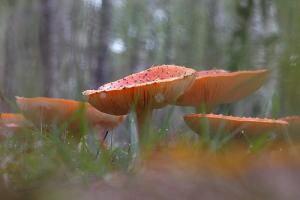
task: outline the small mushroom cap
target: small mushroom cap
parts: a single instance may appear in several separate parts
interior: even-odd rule
[[[10,113],[0,113],[0,138],[6,137],[14,134],[18,131],[24,128],[28,128],[32,126],[32,124],[26,120],[22,114]]]
[[[288,129],[289,133],[296,134],[294,135],[299,135],[300,137],[299,133],[300,135],[300,116],[286,116],[288,117],[281,118],[279,119],[287,122],[288,122]]]
[[[123,121],[125,116],[116,116],[103,113],[94,108],[90,104],[72,100],[61,99],[42,97],[28,98],[20,97],[16,97],[17,104],[22,112],[24,113],[25,117],[32,121],[35,124],[39,126],[42,123],[46,125],[61,124],[70,121],[76,112],[84,108],[85,114],[86,119],[89,124],[94,127],[101,127],[106,130],[112,129],[116,127]],[[79,123],[78,118],[72,123],[71,127],[76,129]]]
[[[128,76],[122,79],[103,85],[97,90],[88,90],[83,93],[91,104],[98,109],[103,112],[116,115],[124,115],[128,113],[134,105],[137,109],[142,109],[146,108],[155,109],[163,107],[169,104],[173,104],[177,99],[188,87],[190,87],[196,76],[195,70],[189,68],[172,65],[163,65],[161,66],[156,66],[148,69]]]
[[[261,87],[268,75],[268,70],[262,69],[264,70],[243,71],[233,72],[229,72],[222,70],[217,70],[199,71],[196,79],[190,88],[186,90],[186,91],[177,101],[177,105],[184,106],[190,106],[197,107],[203,105],[213,106],[218,104],[222,104],[231,103],[239,100],[249,95]]]
[[[288,123],[282,120],[277,120],[262,118],[256,118],[240,117],[228,116],[212,114],[190,114],[184,116],[184,120],[191,129],[197,133],[201,133],[207,125],[211,133],[217,133],[221,131],[229,133],[232,133],[237,131],[252,134],[256,134],[265,133],[273,131],[277,131],[281,132],[284,131],[284,128],[287,127]]]
[[[3,124],[9,124],[24,125],[22,124],[26,123],[26,121],[23,115],[22,114],[10,113],[1,113],[0,116],[0,123]]]

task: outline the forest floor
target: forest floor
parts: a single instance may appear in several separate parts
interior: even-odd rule
[[[300,199],[300,192],[298,188],[300,184],[300,149],[296,142],[282,138],[276,138],[264,135],[246,139],[242,138],[232,139],[221,145],[216,145],[216,140],[206,140],[202,137],[197,137],[186,134],[181,134],[171,137],[165,134],[158,133],[140,141],[139,146],[127,145],[120,147],[111,146],[109,140],[106,146],[98,145],[98,140],[91,135],[84,136],[80,142],[62,138],[59,131],[49,133],[38,130],[31,130],[14,136],[2,142],[0,146],[1,199],[65,199],[69,198],[76,199],[197,199]]]

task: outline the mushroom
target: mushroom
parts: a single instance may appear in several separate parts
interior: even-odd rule
[[[296,136],[300,134],[300,116],[286,116],[288,117],[281,118],[279,119],[287,122],[288,122],[289,126],[288,124],[288,132]]]
[[[267,133],[265,132],[277,131],[281,132],[284,131],[284,128],[287,127],[288,123],[282,120],[277,120],[262,118],[237,117],[233,116],[228,116],[212,114],[190,114],[183,116],[186,123],[191,129],[197,133],[201,133],[206,125],[208,125],[210,132],[215,133],[221,130],[228,133],[238,132],[242,132],[252,134]],[[208,124],[205,124],[205,120],[207,120]]]
[[[27,121],[22,114],[10,113],[1,113],[0,116],[0,139],[5,138],[14,134],[20,130],[24,128],[27,128],[31,127],[31,126],[30,122]]]
[[[263,83],[266,79],[268,74],[268,70],[263,69],[261,70],[230,72],[222,70],[218,70],[198,71],[196,79],[190,88],[186,90],[184,94],[177,99],[176,105],[185,106],[189,106],[196,107],[198,110],[204,107],[206,111],[210,111],[213,107],[219,104],[223,104],[230,103],[237,101],[247,96],[257,90]]]
[[[16,97],[17,104],[22,112],[24,113],[25,117],[32,121],[37,126],[43,125],[44,127],[48,127],[52,125],[62,125],[70,121],[70,130],[74,133],[78,132],[80,120],[80,117],[75,117],[77,111],[78,113],[81,109],[84,110],[84,116],[88,124],[92,127],[96,129],[100,129],[102,134],[106,134],[106,132],[116,127],[123,121],[125,116],[116,116],[104,113],[99,111],[86,102],[81,102],[72,100],[52,98],[42,97],[28,98],[20,97]]]
[[[196,76],[195,70],[184,67],[172,65],[164,65],[160,66],[156,66],[140,72],[127,76],[122,79],[102,85],[98,90],[89,90],[82,92],[88,98],[88,102],[101,111],[107,113],[117,115],[124,115],[130,112],[130,110],[134,108],[136,113],[138,126],[137,124],[138,133],[140,134],[144,131],[147,132],[146,125],[149,125],[153,109],[161,108],[169,104],[174,104],[179,96],[183,94],[186,89],[190,87]]]

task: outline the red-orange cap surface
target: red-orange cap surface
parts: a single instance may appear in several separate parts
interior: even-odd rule
[[[32,121],[35,124],[39,126],[42,123],[46,125],[61,124],[72,121],[72,119],[77,111],[81,109],[85,109],[85,116],[88,123],[93,126],[98,126],[108,130],[112,129],[119,125],[123,120],[125,116],[116,116],[103,113],[94,108],[90,104],[72,100],[51,98],[43,97],[27,98],[21,97],[16,97],[17,103],[20,109],[25,115],[25,117]],[[77,117],[76,120],[72,123],[72,127],[77,127],[79,122]]]
[[[16,124],[20,125],[24,124],[26,120],[25,119],[23,115],[22,114],[10,113],[1,113],[0,116],[0,123],[3,124]]]
[[[101,111],[106,113],[118,115],[126,115],[134,105],[138,109],[142,109],[146,108],[157,109],[176,102],[177,98],[182,95],[186,88],[190,87],[196,76],[195,70],[189,68],[172,65],[163,65],[161,66],[156,66],[140,72],[128,76],[122,79],[103,85],[97,90],[88,90],[82,93],[88,98],[89,103]]]
[[[276,131],[280,132],[284,131],[284,128],[287,127],[288,123],[282,120],[277,120],[262,118],[256,118],[240,117],[228,116],[212,114],[190,114],[183,117],[188,126],[197,133],[201,133],[207,125],[211,133],[225,132],[228,133],[239,132],[243,132],[247,134],[254,134],[267,133],[272,131]]]
[[[2,137],[6,137],[15,133],[23,128],[27,128],[31,127],[31,124],[26,120],[22,114],[10,113],[1,113],[0,116],[0,138]]]
[[[284,121],[288,122],[289,126],[288,124],[288,129],[289,133],[296,134],[300,136],[299,133],[300,135],[300,116],[287,116],[289,117],[280,118],[280,120],[284,120]]]
[[[188,89],[186,91],[177,101],[177,105],[199,107],[197,106],[206,105],[213,106],[218,104],[222,104],[231,103],[239,100],[249,95],[258,89],[263,84],[266,79],[268,75],[268,70],[264,70],[243,71],[233,72],[229,72],[222,70],[217,70],[199,71],[197,77],[192,86]]]

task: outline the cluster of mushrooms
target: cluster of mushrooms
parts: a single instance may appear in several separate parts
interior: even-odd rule
[[[129,112],[135,112],[137,121],[137,131],[140,136],[145,135],[150,133],[148,126],[151,122],[152,113],[153,109],[158,109],[170,105],[195,107],[197,112],[203,110],[210,113],[214,107],[218,105],[231,103],[239,100],[249,95],[258,89],[268,77],[269,72],[265,69],[248,71],[229,72],[222,70],[194,71],[194,69],[172,65],[163,65],[159,66],[155,66],[143,71],[129,75],[119,80],[105,84],[95,90],[87,90],[82,93],[87,97],[87,102],[82,102],[71,100],[42,97],[28,98],[20,97],[16,97],[17,104],[22,114],[4,113],[0,114],[0,134],[3,139],[25,128],[46,128],[65,125],[68,121],[67,132],[74,137],[80,138],[79,130],[81,121],[84,120],[89,126],[99,134],[103,142],[108,132],[121,124]],[[224,131],[229,133],[239,130],[247,134],[273,132],[281,132],[285,130],[298,131],[300,126],[300,117],[296,116],[277,119],[248,118],[210,114],[186,114],[184,119],[188,126],[194,131],[200,135],[203,130],[203,119],[207,120],[210,131],[217,131],[221,126]]]

